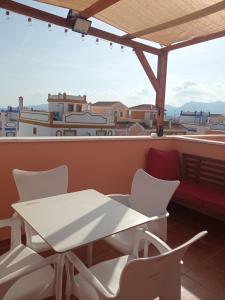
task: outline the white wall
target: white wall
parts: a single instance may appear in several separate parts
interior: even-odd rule
[[[92,115],[91,113],[87,112],[85,113],[77,113],[75,114],[71,113],[67,115],[65,115],[65,120],[64,118],[65,123],[71,123],[94,124],[106,124],[107,122],[107,118],[99,115]]]
[[[51,136],[51,128],[37,125],[32,124],[28,124],[20,122],[19,123],[19,132],[18,130],[17,136],[34,136],[32,137],[39,136]],[[37,134],[33,134],[33,129],[34,127],[37,128]]]
[[[34,136],[32,137],[39,136],[56,136],[57,131],[62,133],[63,136],[64,134],[64,130],[69,130],[69,128],[54,128],[36,125],[32,124],[28,124],[20,122],[19,127],[18,136]],[[76,130],[77,137],[78,136],[86,136],[90,135],[92,136],[96,136],[96,131],[101,129],[91,128],[71,128],[71,130]],[[109,131],[112,131],[112,135],[115,135],[115,130],[113,129],[106,129],[102,128],[102,129],[107,131],[107,136]],[[37,128],[37,134],[33,134],[33,129],[34,127]]]
[[[41,112],[21,112],[20,118],[22,119],[26,119],[31,120],[40,121],[49,122],[50,118],[49,113]]]

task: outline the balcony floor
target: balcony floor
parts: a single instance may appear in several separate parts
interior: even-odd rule
[[[182,266],[182,300],[225,300],[225,223],[221,222],[180,206],[172,203],[169,208],[170,216],[168,220],[168,244],[173,248],[186,241],[201,230],[208,230],[208,235],[190,247],[184,258],[184,263]],[[94,263],[95,263],[121,255],[102,240],[94,244]],[[85,261],[86,252],[85,249],[77,249],[76,254]],[[2,246],[1,253],[5,250]],[[47,298],[49,300],[55,298]]]

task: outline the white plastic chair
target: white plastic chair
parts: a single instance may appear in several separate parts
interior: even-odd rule
[[[127,255],[117,258],[111,260],[105,261],[93,266],[89,270],[71,251],[66,254],[68,260],[67,271],[69,275],[69,279],[72,278],[72,282],[67,283],[67,294],[73,293],[79,300],[104,300],[108,299],[121,300],[142,300],[159,298],[165,300],[181,300],[181,286],[180,263],[185,253],[191,244],[195,242],[206,234],[206,231],[201,232],[182,245],[172,250],[168,245],[150,232],[139,229],[136,236],[133,252],[131,255]],[[149,243],[151,243],[157,248],[160,253],[158,256],[151,257],[147,257]],[[145,258],[138,258],[139,244],[143,239],[145,242]],[[77,269],[79,274],[75,276],[73,266]]]
[[[63,165],[53,169],[45,171],[26,171],[14,169],[13,174],[17,189],[20,197],[19,201],[25,201],[57,195],[67,193],[68,183],[68,170],[67,166]],[[37,252],[42,252],[51,249],[47,243],[25,222],[26,241],[26,245],[32,249]]]
[[[5,227],[11,227],[11,246],[9,251],[0,256],[0,300],[38,300],[53,296],[57,294],[56,275],[55,268],[51,265],[55,265],[57,261],[57,255],[53,255],[46,258],[42,257],[34,251],[21,243],[21,235],[17,235],[20,231],[21,223],[18,217],[15,218],[0,220],[0,228]]]
[[[142,226],[162,239],[166,242],[167,236],[167,217],[170,215],[167,211],[167,207],[170,200],[180,182],[178,181],[168,181],[159,179],[152,176],[147,173],[142,169],[138,169],[135,174],[132,182],[131,193],[128,195],[122,195],[118,194],[114,195],[107,195],[111,198],[118,201],[123,204],[130,207],[139,212],[151,218],[151,221],[146,224],[146,226]],[[135,228],[134,228],[118,233],[106,238],[105,241],[121,252],[127,254],[125,253],[130,253],[133,248],[134,239],[135,233]],[[143,247],[140,245],[140,249]]]

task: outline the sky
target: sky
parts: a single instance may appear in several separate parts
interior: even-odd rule
[[[65,92],[74,95],[87,95],[87,100],[91,102],[102,101],[120,101],[129,107],[143,103],[155,103],[155,93],[145,73],[132,49],[125,47],[123,53],[119,44],[114,44],[111,50],[108,42],[101,40],[97,46],[94,37],[86,36],[83,42],[80,35],[71,31],[65,34],[64,29],[53,25],[50,32],[47,23],[33,19],[30,25],[26,17],[13,13],[7,18],[4,10],[0,9],[0,107],[17,106],[19,96],[23,96],[25,105],[34,105],[46,103],[48,93],[56,94]],[[215,40],[169,52],[167,77],[166,104],[178,106],[190,101],[208,102],[217,101],[225,101],[225,37]],[[67,10],[53,7],[28,0],[19,2],[52,12],[66,18]],[[120,32],[92,18],[92,26],[120,34]],[[157,60],[155,55],[147,54],[148,59],[155,72]]]

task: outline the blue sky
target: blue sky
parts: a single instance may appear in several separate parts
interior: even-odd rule
[[[47,23],[32,19],[32,27],[28,23],[26,17],[11,13],[8,21],[5,15],[5,11],[0,9],[0,36],[1,40],[0,53],[0,108],[8,105],[17,106],[18,96],[23,96],[25,105],[46,103],[48,93],[55,94],[62,92],[78,95],[86,94],[88,101],[120,101],[129,106],[145,103],[155,103],[155,94],[136,56],[130,48],[125,48],[121,53],[120,45],[114,44],[111,50],[108,42],[101,40],[97,46],[94,37],[87,36],[83,42],[80,35],[70,31],[65,35],[64,28],[53,26],[49,32]],[[173,51],[169,54],[167,84],[166,103],[177,106],[190,101],[196,101],[207,102],[219,100],[225,101],[225,37],[216,40]],[[28,0],[20,2],[42,8],[66,17],[67,10],[54,8]],[[108,26],[93,19],[93,26],[108,30],[112,29]],[[153,54],[147,56],[154,70],[156,69],[156,58]],[[115,33],[120,32],[114,29]]]

